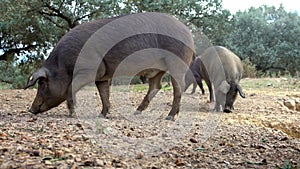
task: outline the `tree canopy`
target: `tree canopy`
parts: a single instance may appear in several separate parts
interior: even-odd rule
[[[300,37],[300,19],[298,13],[289,13],[284,10],[283,6],[281,6],[277,9],[274,7],[263,6],[258,8],[253,8],[253,7],[246,11],[237,13],[233,16],[231,30],[225,38],[225,46],[227,46],[237,53],[242,59],[249,58],[250,62],[256,65],[256,68],[264,72],[272,70],[275,71],[281,71],[288,72],[294,75],[300,70],[300,45],[299,41]]]
[[[9,66],[13,69],[22,69],[20,76],[28,75],[32,69],[40,66],[51,50],[63,35],[78,24],[99,18],[103,18],[122,15],[124,14],[151,11],[167,13],[175,16],[188,25],[192,31],[200,31],[208,39],[198,38],[195,33],[195,43],[197,54],[203,53],[203,48],[200,47],[204,40],[211,42],[214,45],[221,45],[230,49],[243,59],[247,59],[256,66],[257,69],[263,72],[272,71],[277,71],[288,72],[295,76],[299,72],[300,58],[299,50],[300,28],[300,19],[298,14],[287,12],[282,6],[278,8],[265,6],[257,8],[252,8],[232,14],[227,10],[222,9],[222,0],[192,0],[188,1],[170,0],[159,1],[153,0],[106,0],[102,1],[90,0],[3,0],[0,4],[0,26],[1,30],[0,35],[0,70],[4,70]],[[0,73],[0,81],[9,81],[5,73]]]

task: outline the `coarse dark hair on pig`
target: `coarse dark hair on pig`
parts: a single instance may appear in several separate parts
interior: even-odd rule
[[[126,15],[122,16],[96,20],[78,25],[62,37],[42,66],[33,73],[29,78],[25,88],[28,88],[38,82],[38,87],[36,96],[29,111],[35,114],[41,113],[59,105],[66,100],[70,115],[75,111],[74,105],[75,101],[74,93],[87,84],[94,82],[100,94],[102,105],[102,110],[100,115],[105,117],[110,110],[109,93],[109,82],[114,76],[116,69],[126,60],[126,69],[122,70],[120,76],[134,75],[145,76],[149,81],[149,88],[147,93],[135,113],[137,114],[146,109],[152,99],[161,87],[161,79],[168,70],[172,76],[171,80],[173,87],[173,102],[172,107],[166,119],[169,120],[174,120],[174,116],[179,112],[181,97],[181,92],[184,87],[184,74],[178,70],[183,64],[189,66],[195,56],[194,51],[194,41],[190,30],[182,23],[172,16],[154,12],[147,13]],[[75,65],[80,54],[84,46],[97,31],[107,25],[121,19],[125,24],[135,18],[141,17],[142,15],[157,16],[165,20],[163,24],[155,24],[157,20],[145,17],[146,19],[136,19],[138,24],[146,26],[152,23],[152,29],[169,32],[179,30],[180,35],[185,39],[186,44],[179,39],[170,36],[153,32],[140,33],[138,32],[134,35],[122,39],[117,43],[106,53],[97,52],[97,56],[102,59],[97,66],[96,76],[93,78],[84,79],[81,85],[73,86],[74,80],[78,76],[76,71]],[[141,54],[134,59],[125,60],[134,53],[147,49],[157,49],[166,51],[172,54],[166,55],[149,57],[151,56]],[[101,34],[109,41],[110,36],[115,35]],[[106,43],[105,40],[94,45],[100,46]],[[87,56],[86,61],[93,63],[94,61],[90,61]],[[89,68],[88,64],[83,68]],[[177,64],[176,60],[182,63]],[[135,30],[140,28],[133,27]],[[137,69],[141,71],[136,73]],[[162,30],[167,28],[170,30]]]

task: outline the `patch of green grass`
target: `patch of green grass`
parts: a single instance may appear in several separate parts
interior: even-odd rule
[[[164,91],[168,91],[173,90],[173,89],[172,85],[164,84],[166,85],[162,85],[162,90]]]
[[[285,162],[282,167],[278,166],[276,167],[279,169],[290,169],[294,168],[291,162]],[[296,168],[296,167],[295,166],[295,168]]]
[[[148,89],[148,84],[137,84],[135,85],[131,85],[132,89],[131,90],[135,92],[141,92],[149,90]]]
[[[135,85],[131,85],[130,88],[131,88],[130,90],[134,92],[140,92],[147,91],[148,89],[148,84],[139,84]],[[172,85],[168,85],[167,83],[162,83],[162,87],[161,90],[164,91],[168,91],[173,90],[173,89]]]
[[[242,87],[248,89],[265,89],[269,88],[270,89],[278,88],[283,89],[300,89],[300,79],[294,78],[253,78],[245,78],[247,79],[242,79],[241,82],[240,81]]]
[[[9,89],[11,88],[11,85],[7,83],[0,82],[0,90]]]

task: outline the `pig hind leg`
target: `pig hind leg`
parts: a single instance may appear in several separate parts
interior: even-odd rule
[[[99,116],[103,116],[106,117],[107,113],[108,113],[110,108],[109,95],[109,81],[96,81],[95,83],[100,94],[101,99],[102,103],[102,110],[100,115],[99,113]]]
[[[196,81],[198,85],[201,90],[203,96],[205,93],[205,89],[204,91],[203,84],[201,78],[197,77],[196,76]]]
[[[174,97],[173,99],[172,108],[167,117],[166,116],[166,120],[172,120],[174,121],[175,120],[174,116],[178,114],[180,108],[181,94],[181,88],[178,82],[172,77],[171,76],[171,80],[173,88],[173,97]]]
[[[148,107],[148,106],[150,102],[153,98],[158,92],[161,88],[161,80],[165,72],[160,72],[152,78],[149,79],[149,86],[148,91],[146,95],[141,103],[137,109],[137,112],[136,110],[135,114],[139,114]]]
[[[193,88],[191,94],[194,94],[196,90],[197,84],[196,82],[193,82]]]

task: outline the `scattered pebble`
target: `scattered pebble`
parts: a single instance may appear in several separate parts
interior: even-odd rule
[[[183,166],[185,164],[182,159],[178,158],[178,160],[177,158],[175,162],[176,166]]]
[[[138,153],[137,154],[136,159],[142,159],[144,156],[145,155],[141,152],[140,152]]]
[[[194,138],[190,138],[190,141],[193,143],[199,143],[197,142],[199,141]]]
[[[26,121],[28,122],[35,122],[38,118],[35,116],[31,117],[31,118]]]
[[[40,156],[40,151],[38,150],[33,150],[33,155],[36,156]]]
[[[122,135],[133,138],[151,138],[157,136],[173,143],[174,147],[169,149],[164,147],[161,152],[152,156],[146,153],[137,153],[131,158],[118,158],[116,153],[104,148],[106,143],[92,139],[88,139],[88,135],[83,129],[90,127],[76,118],[66,118],[67,110],[65,104],[36,116],[23,111],[31,105],[27,98],[34,97],[36,92],[29,90],[30,94],[22,94],[22,98],[16,100],[14,91],[9,91],[8,103],[3,99],[4,104],[0,105],[0,168],[69,168],[73,169],[82,168],[154,168],[241,168],[257,167],[268,168],[284,167],[286,161],[293,169],[298,167],[298,157],[294,155],[300,152],[298,141],[300,137],[299,132],[299,113],[291,110],[287,113],[281,109],[287,109],[283,102],[289,99],[295,100],[296,106],[299,95],[295,96],[279,95],[265,95],[258,91],[253,91],[257,96],[250,99],[237,99],[235,114],[226,114],[219,123],[214,133],[204,142],[200,139],[203,135],[203,122],[194,123],[195,130],[181,140],[172,140],[172,133],[164,133],[160,125],[154,125],[155,130],[144,130],[144,126],[129,124],[132,122],[121,121],[122,117],[112,113],[105,122],[110,124],[117,123],[112,127],[118,126],[117,130],[125,133]],[[207,98],[197,99],[197,110],[206,110],[204,105]],[[110,145],[117,147],[122,145],[112,140]],[[205,113],[199,111],[199,117],[206,117]],[[0,91],[0,96],[4,95],[5,91]],[[167,113],[171,109],[167,108],[163,110]],[[124,150],[120,147],[120,152],[125,154]],[[133,97],[135,101],[140,97]],[[262,142],[262,138],[268,140]],[[135,151],[140,149],[132,149]]]

